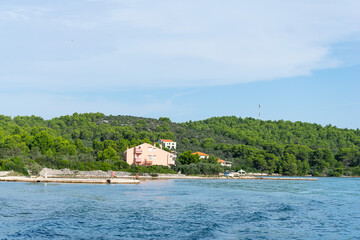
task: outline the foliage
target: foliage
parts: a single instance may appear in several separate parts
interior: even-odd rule
[[[179,155],[177,160],[179,164],[185,165],[189,164],[196,163],[200,162],[200,158],[198,154],[192,154],[192,151],[190,150]]]
[[[0,115],[0,170],[15,170],[22,173],[27,174],[27,170],[36,173],[43,167],[76,169],[81,170],[118,170],[134,172],[154,172],[180,171],[184,173],[201,174],[220,172],[224,170],[217,162],[217,157],[232,162],[232,170],[243,169],[247,171],[274,173],[281,173],[287,175],[310,175],[325,176],[360,175],[360,130],[340,129],[330,125],[324,127],[320,125],[300,122],[281,121],[263,121],[250,118],[226,117],[215,117],[200,121],[181,123],[173,123],[169,118],[163,117],[156,119],[126,116],[106,116],[101,113],[91,113],[79,114],[74,114],[46,120],[35,116],[18,116],[13,118],[6,116]],[[171,139],[177,142],[177,150],[179,155],[176,167],[172,170],[168,168],[131,166],[124,162],[124,152],[128,146],[132,147],[145,142],[152,143],[162,138]],[[207,159],[200,161],[199,157],[190,153],[197,151],[205,152],[211,156]]]

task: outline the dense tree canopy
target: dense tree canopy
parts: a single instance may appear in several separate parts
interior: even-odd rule
[[[181,123],[174,123],[168,118],[164,117],[157,119],[144,118],[127,116],[106,116],[100,113],[91,113],[79,114],[75,113],[70,116],[63,116],[49,120],[34,116],[18,116],[13,118],[6,116],[0,115],[0,170],[7,170],[11,169],[25,173],[29,170],[37,173],[42,167],[59,168],[68,168],[82,170],[92,170],[96,169],[109,170],[147,171],[145,167],[129,166],[124,161],[123,153],[127,146],[135,146],[144,142],[151,143],[161,138],[171,139],[177,142],[177,149],[179,156],[178,166],[173,170],[197,173],[214,173],[225,170],[216,163],[216,159],[220,158],[231,162],[234,170],[243,169],[250,171],[274,173],[280,173],[286,175],[305,175],[309,174],[321,176],[360,175],[360,130],[340,129],[330,125],[324,127],[320,125],[300,122],[281,121],[262,121],[251,118],[225,117],[215,117],[201,121]],[[204,152],[213,156],[206,161],[195,160],[194,155],[190,156],[191,151],[199,151]],[[149,171],[172,171],[153,166]]]

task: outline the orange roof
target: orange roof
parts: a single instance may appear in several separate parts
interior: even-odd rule
[[[226,161],[225,160],[221,160],[219,157],[218,162],[221,163],[226,163]]]
[[[159,139],[163,142],[174,142],[172,140],[168,139]]]
[[[200,152],[195,152],[191,154],[198,154],[200,156],[208,156],[210,155]]]

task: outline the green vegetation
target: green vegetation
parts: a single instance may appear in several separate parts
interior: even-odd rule
[[[217,162],[217,158],[214,156],[209,156],[209,158],[204,159],[200,159],[200,156],[197,154],[192,154],[191,150],[187,151],[186,151],[179,155],[176,164],[177,165],[173,168],[177,171],[179,171],[187,175],[200,175],[198,174],[207,175],[215,175],[221,172],[224,172],[224,168],[221,167]]]
[[[218,157],[231,162],[233,170],[243,169],[247,171],[257,172],[278,173],[286,175],[306,175],[325,176],[360,175],[360,130],[340,129],[330,125],[324,127],[320,125],[300,122],[280,121],[262,121],[251,118],[223,117],[215,117],[201,121],[181,123],[174,123],[168,118],[153,119],[127,116],[106,116],[100,113],[75,114],[47,120],[34,116],[20,116],[12,118],[0,115],[0,170],[13,170],[26,174],[28,169],[35,173],[46,167],[58,169],[63,168],[82,170],[117,170],[134,172],[171,173],[179,171],[189,174],[214,174],[225,170],[215,162]],[[124,161],[124,152],[127,146],[135,146],[145,142],[152,143],[161,138],[171,139],[177,142],[177,150],[179,154],[177,165],[174,169],[170,169],[157,166],[146,167],[130,166]],[[211,155],[210,159],[201,161],[190,151],[200,151]]]

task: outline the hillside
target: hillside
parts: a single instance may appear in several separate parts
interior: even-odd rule
[[[330,125],[325,127],[320,125],[300,122],[280,121],[262,121],[251,118],[223,117],[214,117],[206,120],[182,123],[175,123],[166,118],[155,119],[129,116],[106,116],[100,113],[74,114],[70,116],[64,116],[48,120],[33,116],[20,116],[12,118],[7,116],[0,116],[0,170],[13,169],[24,173],[28,169],[36,172],[43,167],[58,168],[68,168],[82,170],[100,169],[105,170],[132,170],[123,160],[123,154],[127,146],[134,146],[144,142],[152,143],[161,138],[176,140],[178,155],[188,150],[204,152],[232,162],[234,170],[242,168],[248,171],[256,171],[281,173],[287,175],[321,175],[338,176],[343,174],[348,175],[360,175],[360,130],[340,129]],[[168,171],[153,166],[151,170],[132,167],[133,171]]]

